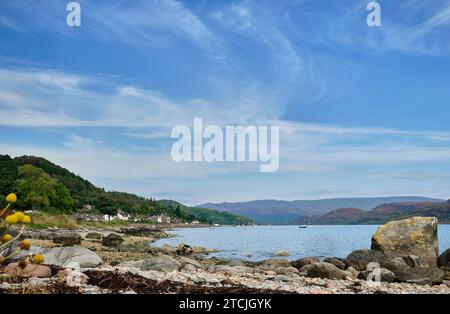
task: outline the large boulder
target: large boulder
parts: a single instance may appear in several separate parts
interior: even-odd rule
[[[74,268],[80,267],[83,268],[89,268],[96,267],[102,263],[101,258],[95,253],[88,249],[80,247],[59,247],[57,248],[53,248],[48,251],[44,253],[45,259],[45,264],[50,265],[56,265],[61,267]]]
[[[115,247],[123,243],[124,241],[124,240],[120,235],[113,233],[112,233],[107,236],[103,238],[102,243],[103,246],[111,247]]]
[[[306,265],[312,264],[320,262],[320,261],[319,257],[305,257],[291,262],[291,266],[296,267],[294,268],[300,269]]]
[[[323,262],[320,262],[312,264],[306,265],[300,269],[300,272],[304,272],[309,277],[318,278],[337,279],[341,280],[345,279],[352,278],[352,274],[348,272],[342,270],[338,268],[334,265],[329,263]]]
[[[172,257],[167,255],[160,255],[144,260],[141,267],[142,270],[147,271],[152,270],[166,272],[170,272],[177,271],[181,267],[181,263]]]
[[[69,232],[71,233],[66,233],[56,234],[53,239],[54,244],[61,244],[59,245],[67,246],[80,245],[82,237],[77,233],[73,232]]]
[[[372,238],[372,249],[382,252],[389,257],[398,257],[410,255],[414,255],[420,257],[427,262],[430,267],[434,267],[437,265],[438,251],[438,246],[437,227],[438,223],[436,218],[428,217],[414,217],[412,218],[390,222],[379,227],[377,231]]]
[[[373,262],[382,265],[386,259],[386,255],[379,251],[367,249],[357,250],[349,254],[345,260],[346,267],[352,267],[359,271],[363,271],[367,270],[367,265]]]
[[[450,249],[448,249],[445,251],[439,256],[438,261],[438,265],[439,267],[450,268]]]

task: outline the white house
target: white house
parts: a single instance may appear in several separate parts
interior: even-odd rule
[[[116,217],[115,218],[122,221],[128,221],[130,219],[130,215],[122,211],[118,211],[118,213]]]
[[[157,223],[167,223],[165,224],[171,223],[171,218],[168,216],[164,214],[160,214],[162,215],[155,215],[150,217],[149,219]]]

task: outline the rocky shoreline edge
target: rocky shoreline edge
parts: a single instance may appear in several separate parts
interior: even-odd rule
[[[179,293],[200,294],[267,294],[276,293],[319,294],[414,294],[419,293],[450,294],[450,249],[438,257],[437,220],[433,218],[415,217],[382,225],[372,238],[372,248],[354,251],[345,258],[330,257],[323,259],[308,257],[296,260],[275,258],[257,262],[221,259],[209,256],[210,251],[201,247],[191,247],[181,244],[176,247],[165,245],[160,248],[148,245],[158,239],[170,236],[165,230],[142,225],[109,229],[87,228],[76,230],[49,229],[43,230],[29,230],[24,236],[32,241],[31,253],[44,253],[45,263],[30,270],[14,260],[0,271],[0,293],[55,294],[169,294]]]

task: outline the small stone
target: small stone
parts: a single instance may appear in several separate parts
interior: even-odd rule
[[[320,262],[320,259],[317,257],[305,257],[291,262],[291,265],[296,268],[300,270],[303,266]]]
[[[69,269],[65,269],[58,272],[58,278],[59,282],[64,283],[69,286],[72,287],[78,287],[83,285],[87,283],[89,279],[89,277],[80,271],[78,270]]]
[[[282,250],[283,251],[278,251],[274,253],[275,256],[284,257],[290,256],[290,253],[288,251]]]
[[[91,232],[87,234],[85,238],[87,239],[102,240],[103,237],[102,234],[101,234],[97,232]]]

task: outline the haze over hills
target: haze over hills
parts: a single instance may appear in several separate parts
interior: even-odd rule
[[[200,207],[229,212],[249,218],[260,224],[288,224],[301,217],[321,216],[330,211],[341,208],[356,208],[368,211],[382,204],[410,202],[441,202],[444,200],[417,196],[392,196],[394,197],[341,198],[337,198],[313,200],[299,200],[291,201],[269,200],[259,200],[246,202],[230,203],[207,203],[198,206]]]

